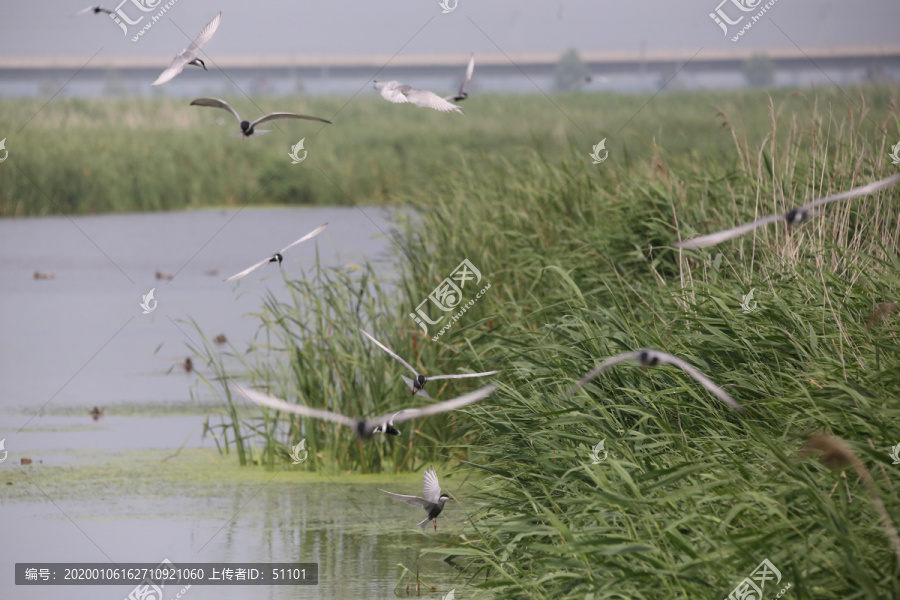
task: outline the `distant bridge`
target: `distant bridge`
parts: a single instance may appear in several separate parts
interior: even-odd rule
[[[373,78],[381,69],[380,78],[414,79],[421,76],[459,78],[469,54],[407,56],[273,56],[213,57],[210,66],[220,68],[232,77],[280,78],[297,77],[310,80],[328,78]],[[724,50],[695,50],[636,52],[581,52],[580,56],[591,76],[655,74],[666,78],[680,71],[685,74],[740,73],[745,60],[762,51],[756,49],[735,48]],[[119,58],[101,55],[89,62],[89,57],[24,58],[0,56],[0,79],[26,80],[70,77],[81,68],[79,78],[99,80],[111,71],[118,71],[123,77],[153,80],[170,61],[172,56]],[[777,71],[790,71],[814,69],[865,70],[873,79],[900,68],[900,45],[887,46],[811,48],[802,51],[795,48],[768,50],[764,52],[773,62]],[[523,71],[530,76],[552,76],[560,57],[557,53],[477,54],[477,73],[482,77],[511,76]]]

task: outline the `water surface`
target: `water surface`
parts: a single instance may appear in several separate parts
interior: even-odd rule
[[[287,299],[277,265],[267,265],[236,284],[221,281],[327,221],[330,225],[318,238],[290,249],[282,267],[294,278],[310,271],[318,252],[321,263],[334,268],[375,260],[383,277],[391,278],[390,214],[373,208],[256,209],[0,220],[0,373],[5,393],[0,396],[0,435],[9,454],[0,467],[0,596],[20,598],[126,598],[131,586],[15,587],[12,568],[16,562],[213,562],[318,562],[321,583],[316,587],[192,587],[181,598],[327,598],[360,600],[391,597],[403,565],[418,569],[424,580],[438,587],[434,599],[461,585],[453,568],[433,555],[418,558],[419,550],[437,545],[416,530],[422,512],[386,497],[378,488],[409,494],[421,494],[420,476],[309,475],[299,467],[270,471],[257,467],[238,467],[235,455],[221,455],[202,425],[207,414],[217,408],[192,374],[178,367],[199,337],[181,321],[193,318],[209,337],[222,333],[239,349],[257,333],[256,321],[250,316],[268,291]],[[464,511],[457,507],[441,519],[439,535],[452,537],[466,530]],[[146,316],[138,304],[153,287],[157,308]],[[54,274],[52,280],[34,280],[34,271]],[[88,412],[96,405],[105,413],[95,421]],[[451,493],[462,482],[443,479]],[[174,275],[171,280],[157,280],[156,271]],[[168,599],[181,588],[165,590]]]

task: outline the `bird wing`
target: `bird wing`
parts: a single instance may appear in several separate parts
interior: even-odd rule
[[[196,58],[199,51],[202,46],[209,41],[219,26],[221,15],[220,11],[213,20],[206,25],[197,37],[190,45],[175,56],[170,65],[151,85],[156,86],[166,83],[180,73],[181,73],[185,66]]]
[[[239,114],[225,102],[219,99],[211,98],[200,98],[192,101],[190,105],[213,107],[224,109],[231,113],[238,121],[240,123],[242,120]]]
[[[746,409],[736,401],[720,387],[713,382],[698,370],[694,367],[679,357],[660,351],[652,351],[659,357],[661,362],[669,363],[679,367],[704,386],[709,391],[732,408],[740,412],[746,412]]]
[[[229,385],[235,390],[256,404],[284,412],[289,412],[312,418],[328,421],[348,426],[352,428],[356,428],[357,424],[356,420],[343,415],[321,409],[317,409],[298,404],[290,404],[282,400],[238,385],[230,381]]]
[[[900,181],[900,174],[896,174],[890,177],[840,193],[818,199],[803,206],[803,208],[808,209],[823,205],[832,202],[867,195],[884,188],[894,185]]]
[[[435,504],[439,502],[441,493],[441,491],[437,475],[433,467],[430,467],[424,472],[423,483],[424,498],[430,502]]]
[[[284,252],[296,245],[314,237],[323,231],[327,227],[328,223],[326,223],[321,226],[297,240],[293,242],[280,251],[280,254],[284,254]]]
[[[164,84],[172,79],[181,72],[184,68],[193,58],[189,58],[184,55],[184,51],[173,59],[169,67],[163,71],[151,85],[156,86]]]
[[[454,399],[420,408],[406,409],[398,413],[391,413],[366,422],[377,423],[384,422],[385,419],[392,417],[394,423],[400,423],[420,417],[427,416],[453,410],[472,403],[482,400],[491,394],[497,389],[497,385],[489,385]]]
[[[391,356],[403,365],[417,376],[419,375],[417,371],[399,356],[391,350],[384,345],[378,341],[371,335],[365,331],[361,329],[359,330],[374,343]]]
[[[400,375],[401,379],[409,386],[412,391],[415,391],[415,382],[411,379],[403,375]],[[423,388],[416,392],[419,396],[429,399],[431,399],[431,397]]]
[[[442,112],[449,112],[453,111],[464,114],[458,106],[450,102],[430,91],[411,88],[401,91],[408,99],[411,102],[418,106],[430,108]]]
[[[379,489],[380,491],[396,499],[406,503],[412,506],[420,507],[426,510],[430,510],[434,503],[430,502],[425,499],[413,496],[396,494]]]
[[[250,127],[252,128],[261,123],[272,120],[279,119],[300,119],[317,121],[322,122],[327,124],[331,124],[331,121],[317,117],[284,112],[276,112],[264,116],[250,123]]]
[[[466,378],[479,377],[491,375],[496,374],[502,372],[499,370],[495,370],[493,371],[484,372],[480,373],[476,373],[454,374],[446,375],[428,376],[426,380],[454,379]]]
[[[220,11],[201,31],[195,40],[191,43],[189,47],[182,52],[182,55],[188,58],[188,62],[196,57],[200,49],[204,45],[209,42],[211,38],[218,28],[220,23],[221,15]]]
[[[638,352],[627,352],[607,359],[603,361],[583,377],[567,391],[567,395],[571,395],[587,383],[598,376],[620,363],[637,357]]]
[[[270,132],[270,130],[255,129],[253,133],[249,135],[245,135],[242,131],[234,133],[229,135],[229,137],[236,138],[241,138],[258,137],[266,134]]]
[[[470,60],[467,67],[465,80],[462,83],[459,89],[459,95],[465,94],[465,89],[471,80],[473,75],[475,61],[473,52],[470,58]]]
[[[241,272],[234,275],[222,281],[227,282],[239,279],[247,275],[253,271],[261,267],[267,263],[270,262],[272,257],[269,257],[257,263]]]
[[[392,81],[388,82],[375,82],[374,85],[375,89],[379,91],[382,97],[393,103],[405,103],[410,101],[403,92],[402,89],[410,86],[405,86],[397,81]]]
[[[675,247],[691,249],[712,246],[724,241],[744,234],[769,223],[778,221],[784,218],[786,213],[781,213],[767,216],[741,226],[711,234],[674,243]]]

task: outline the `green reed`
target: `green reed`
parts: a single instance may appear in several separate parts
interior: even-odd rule
[[[464,253],[493,281],[493,292],[477,306],[487,321],[475,332],[456,331],[456,340],[479,337],[475,346],[504,369],[502,392],[487,405],[467,411],[482,435],[466,448],[469,465],[485,475],[471,512],[475,536],[429,550],[463,559],[488,596],[504,598],[623,598],[724,597],[766,557],[782,570],[782,585],[765,591],[771,598],[789,581],[788,598],[892,598],[900,594],[899,569],[867,493],[852,472],[834,473],[815,463],[799,463],[795,455],[810,432],[828,430],[848,441],[869,468],[890,514],[900,514],[896,471],[886,453],[900,438],[900,340],[896,315],[870,328],[866,324],[877,305],[900,296],[899,189],[827,207],[823,215],[787,235],[782,223],[710,249],[679,252],[670,245],[681,236],[714,231],[893,174],[886,150],[900,137],[894,112],[873,116],[863,105],[833,108],[814,95],[771,102],[767,127],[746,129],[724,108],[717,119],[735,146],[724,156],[669,156],[665,151],[633,168],[587,164],[578,154],[558,165],[535,153],[513,162],[499,158],[442,181],[441,201],[422,210],[427,238],[409,240],[409,253],[438,257],[442,273]],[[738,416],[677,369],[621,366],[568,399],[563,392],[603,357],[642,347],[656,347],[683,357],[716,380],[750,411]],[[593,465],[590,450],[605,439],[609,459]],[[745,314],[740,301],[754,288],[756,307]]]
[[[666,158],[688,157],[697,166],[735,151],[731,131],[720,124],[732,121],[753,131],[765,130],[770,120],[766,92],[684,92],[660,94],[629,122],[651,95],[569,93],[552,97],[487,94],[474,96],[464,104],[465,115],[451,115],[385,102],[373,90],[352,98],[291,96],[253,99],[262,110],[290,110],[334,119],[333,126],[295,121],[274,121],[267,136],[244,140],[227,137],[237,125],[225,111],[189,106],[189,100],[164,97],[83,100],[73,98],[0,100],[0,122],[6,124],[9,158],[0,168],[0,216],[176,210],[215,206],[267,205],[392,204],[411,194],[421,201],[424,190],[434,190],[434,182],[500,156],[517,165],[537,150],[547,162],[556,164],[565,156],[585,157],[593,144],[606,137],[612,164],[628,168]],[[840,106],[866,101],[871,118],[881,123],[892,95],[888,88],[872,88],[848,98],[838,92],[818,92],[819,103]],[[782,91],[773,93],[783,110],[807,110],[808,99]],[[245,117],[260,111],[244,97],[224,97]],[[303,137],[308,154],[302,165],[291,165],[288,152]]]
[[[853,472],[837,473],[795,456],[811,432],[828,431],[846,440],[867,467],[890,515],[900,514],[896,468],[886,453],[900,438],[900,329],[896,312],[869,327],[873,310],[900,297],[900,189],[827,206],[821,216],[788,233],[780,222],[708,250],[678,251],[671,242],[691,235],[715,231],[895,173],[886,153],[899,138],[897,91],[877,88],[847,92],[703,94],[669,94],[656,97],[618,137],[611,134],[635,111],[635,99],[612,98],[600,115],[594,98],[576,94],[554,98],[559,106],[592,124],[581,132],[544,99],[506,99],[507,113],[485,111],[499,123],[532,114],[546,135],[523,127],[527,140],[482,151],[449,146],[443,165],[369,196],[416,209],[391,235],[400,245],[393,279],[379,265],[335,270],[318,265],[302,279],[285,279],[291,301],[266,297],[258,315],[263,338],[235,356],[242,366],[226,373],[290,401],[366,416],[405,406],[410,397],[396,376],[404,371],[356,332],[361,325],[424,371],[503,369],[500,391],[483,404],[400,428],[415,435],[358,446],[351,432],[329,425],[250,410],[242,435],[269,465],[285,458],[285,449],[306,435],[312,459],[297,469],[415,470],[428,461],[452,458],[481,475],[470,497],[458,499],[471,518],[471,533],[425,550],[452,556],[484,596],[503,598],[629,598],[724,597],[766,557],[781,570],[787,598],[891,598],[900,596],[900,572],[870,499]],[[492,287],[437,343],[422,333],[407,315],[466,257]],[[655,347],[683,357],[716,381],[749,410],[745,417],[734,413],[676,368],[620,366],[568,398],[563,392],[602,358],[641,347]],[[599,166],[586,157],[592,144],[609,135],[610,158]],[[605,439],[608,459],[593,465],[590,450]],[[385,141],[370,164],[381,166],[381,155],[404,152]],[[436,399],[450,398],[471,388],[458,385],[441,388]],[[740,304],[752,289],[756,305],[747,313]],[[354,161],[360,180],[371,173]]]

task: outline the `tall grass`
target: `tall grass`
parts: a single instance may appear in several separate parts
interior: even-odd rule
[[[359,333],[362,326],[425,373],[430,365],[441,365],[442,372],[456,372],[456,366],[479,364],[478,354],[419,342],[412,319],[400,320],[392,316],[395,285],[376,276],[372,265],[329,268],[317,261],[315,268],[302,279],[284,278],[291,300],[282,303],[270,291],[262,300],[257,338],[244,350],[236,349],[221,354],[208,341],[192,350],[207,363],[212,376],[203,379],[226,406],[227,417],[220,427],[229,432],[244,465],[249,446],[257,449],[253,461],[271,466],[289,458],[288,448],[306,438],[310,459],[298,468],[356,470],[363,472],[415,470],[430,462],[447,460],[454,455],[453,444],[465,438],[469,427],[452,413],[399,425],[404,436],[377,436],[374,442],[359,444],[352,429],[292,414],[283,415],[258,409],[227,387],[229,379],[263,389],[281,398],[357,418],[373,417],[423,403],[422,398],[414,397],[398,375],[409,373]],[[434,382],[429,393],[439,400],[461,395],[460,387]]]
[[[468,447],[469,463],[486,475],[471,515],[476,537],[433,551],[470,558],[481,587],[500,598],[625,598],[724,597],[766,557],[782,570],[782,585],[765,591],[771,598],[789,581],[791,598],[892,598],[900,596],[900,572],[872,501],[852,471],[846,472],[848,496],[839,476],[813,463],[799,463],[794,455],[811,432],[827,430],[847,440],[873,473],[874,483],[890,514],[900,514],[896,470],[886,453],[900,438],[900,340],[896,317],[870,329],[865,326],[875,306],[900,296],[900,193],[897,189],[829,207],[824,215],[787,235],[781,224],[704,251],[679,252],[670,247],[673,240],[730,226],[892,174],[886,150],[899,137],[895,107],[877,117],[851,107],[836,109],[814,97],[772,100],[768,127],[748,131],[725,108],[719,113],[735,146],[725,157],[659,156],[628,171],[597,167],[584,174],[579,157],[554,166],[537,155],[514,166],[498,159],[444,183],[442,202],[425,212],[427,240],[410,239],[408,253],[440,257],[437,272],[446,272],[461,253],[471,257],[494,283],[494,293],[478,306],[494,328],[477,346],[488,356],[505,356],[505,389],[493,406],[469,411],[483,435]],[[561,392],[604,357],[640,347],[657,347],[685,358],[709,374],[751,412],[741,419],[677,369],[620,368],[596,380],[572,399]],[[605,438],[609,460],[594,466],[589,449]],[[754,288],[758,308],[745,315],[739,303]]]
[[[646,103],[650,96],[573,93],[555,96],[552,102],[543,96],[480,95],[467,101],[464,116],[388,104],[373,91],[365,90],[357,97],[292,97],[256,99],[226,98],[243,116],[252,117],[262,111],[289,110],[333,119],[334,125],[273,121],[268,136],[245,140],[227,137],[238,128],[230,115],[220,110],[190,106],[188,101],[161,97],[93,100],[62,98],[0,101],[0,113],[10,154],[0,177],[0,216],[174,210],[213,206],[268,205],[391,204],[410,194],[421,200],[423,190],[432,190],[434,181],[503,155],[513,164],[522,164],[536,150],[552,164],[572,154],[584,157],[602,137],[612,152],[606,166],[629,167],[659,158],[686,156],[699,163],[731,152],[734,143],[724,128],[715,134],[719,109],[735,122],[757,131],[769,123],[767,95],[763,92],[658,94],[633,120],[636,108]],[[892,94],[887,88],[871,88],[864,96],[879,121]],[[806,110],[807,100],[779,91],[775,97],[788,110]],[[303,137],[308,156],[300,165],[290,165],[289,149]],[[842,107],[851,103],[837,91],[820,94],[822,103]],[[861,103],[864,97],[855,93],[851,102]]]
[[[241,356],[243,371],[226,370],[286,399],[363,416],[386,411],[409,400],[396,378],[399,367],[355,331],[363,325],[422,370],[503,369],[501,391],[487,402],[444,417],[415,422],[416,436],[357,446],[351,432],[333,426],[270,415],[254,422],[267,462],[305,431],[320,458],[313,465],[365,470],[414,468],[451,455],[482,474],[474,497],[458,499],[470,514],[473,531],[458,541],[427,550],[458,557],[467,577],[496,598],[625,598],[724,597],[766,557],[782,571],[781,585],[764,591],[769,598],[790,582],[785,598],[900,598],[900,573],[869,491],[879,495],[889,515],[900,514],[896,470],[886,452],[900,440],[900,336],[895,312],[867,327],[876,308],[900,297],[900,189],[827,206],[823,215],[789,233],[780,223],[703,251],[676,251],[671,242],[737,224],[889,175],[897,169],[886,160],[888,147],[900,138],[895,89],[838,94],[722,94],[691,104],[661,95],[640,113],[606,163],[591,166],[580,133],[562,131],[567,143],[560,153],[550,143],[521,146],[515,154],[460,152],[451,168],[411,187],[394,187],[389,198],[420,209],[414,219],[401,225],[398,281],[379,282],[369,266],[357,271],[317,269],[304,280],[288,280],[290,303],[266,299],[258,317],[266,339]],[[437,344],[422,334],[407,315],[465,257],[493,287]],[[621,367],[593,381],[570,399],[562,392],[604,357],[641,347],[656,347],[683,357],[709,375],[750,411],[745,417],[734,414],[678,369]],[[795,456],[809,435],[821,430],[845,440],[873,477],[864,487],[852,470],[841,475]],[[592,465],[589,448],[605,438],[609,459]],[[758,306],[744,314],[740,301],[752,289]],[[440,389],[438,399],[464,390]]]

